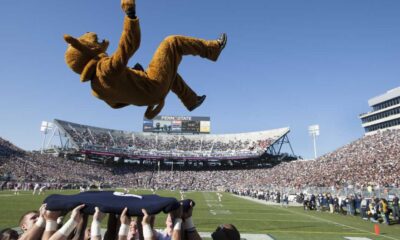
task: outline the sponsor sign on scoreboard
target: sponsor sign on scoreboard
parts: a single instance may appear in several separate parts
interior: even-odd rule
[[[144,118],[143,125],[143,132],[159,132],[180,133],[210,133],[211,128],[210,123],[210,117],[202,117],[180,116],[158,116],[153,119],[148,119]]]

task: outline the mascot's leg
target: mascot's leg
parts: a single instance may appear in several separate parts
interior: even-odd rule
[[[190,110],[191,108],[197,104],[198,95],[189,87],[179,74],[177,74],[175,79],[173,82],[171,89],[179,98],[185,106],[186,108]]]
[[[171,88],[173,92],[175,92],[189,110],[193,110],[201,104],[204,100],[205,96],[198,97],[195,93],[184,81],[177,73],[178,67],[184,55],[193,55],[202,57],[216,62],[221,51],[225,45],[221,45],[221,40],[213,40],[209,41],[190,37],[180,36],[169,36],[162,42],[156,51],[151,62],[147,70],[148,77],[157,81],[160,81],[164,93],[167,93]]]
[[[221,50],[218,40],[208,41],[189,37],[179,36],[169,36],[162,42],[156,51],[146,71],[149,78],[161,82],[166,91],[170,89],[177,75],[177,69],[184,55],[195,55],[215,61],[217,60]]]

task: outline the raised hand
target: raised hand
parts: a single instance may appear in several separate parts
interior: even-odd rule
[[[120,220],[121,224],[123,224],[130,225],[130,221],[131,221],[130,217],[127,215],[128,209],[129,208],[125,207],[120,216]]]
[[[153,228],[151,225],[154,220],[154,216],[148,214],[148,212],[144,209],[142,209],[143,216],[142,221],[142,231],[144,239],[145,240],[151,240],[155,239],[154,236]]]
[[[58,217],[59,217],[63,214],[62,213],[61,211],[54,211],[46,210],[44,215],[44,219],[47,221],[57,221]]]
[[[101,222],[105,216],[106,214],[100,211],[101,210],[97,207],[95,207],[95,212],[93,216],[93,220],[95,220],[99,222]]]
[[[83,217],[82,219],[82,212],[81,214],[80,210],[85,207],[85,204],[82,204],[78,206],[73,209],[71,215],[71,219],[72,219],[76,222],[78,223],[82,221]]]
[[[151,224],[151,217],[152,219],[151,215],[148,214],[146,210],[147,209],[142,209],[142,212],[144,216],[143,215],[142,221],[142,225],[149,224]]]
[[[39,209],[39,217],[43,217],[43,219],[46,211],[46,207],[47,205],[46,204],[42,204],[40,208]]]
[[[124,12],[126,12],[131,9],[134,8],[135,8],[135,0],[121,0],[121,7]]]
[[[182,218],[183,208],[182,204],[179,206],[180,207],[170,212],[172,218],[174,219],[178,218]]]
[[[184,219],[186,219],[192,217],[193,207],[193,203],[194,202],[190,201],[190,208],[186,211],[183,212],[182,217]]]

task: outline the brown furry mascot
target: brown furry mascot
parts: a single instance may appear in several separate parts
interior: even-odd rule
[[[79,74],[82,82],[90,81],[93,95],[104,101],[113,108],[121,108],[129,105],[148,106],[144,116],[152,120],[162,109],[164,105],[164,99],[171,89],[180,99],[190,112],[202,104],[206,96],[198,96],[185,82],[177,72],[181,60],[184,55],[196,55],[213,61],[217,60],[227,41],[226,34],[222,34],[217,40],[205,40],[182,36],[168,36],[159,46],[146,71],[138,64],[133,68],[127,67],[128,61],[140,46],[140,33],[139,20],[136,16],[134,0],[121,0],[121,6],[126,14],[122,33],[117,50],[110,57],[106,53],[109,44],[107,40],[99,42],[96,33],[89,32],[76,39],[68,35],[63,36],[65,40],[69,45],[64,57],[67,64],[74,72]]]

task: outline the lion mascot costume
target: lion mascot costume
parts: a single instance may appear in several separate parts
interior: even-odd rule
[[[89,32],[77,38],[64,34],[65,41],[69,44],[65,56],[66,63],[75,73],[80,74],[81,82],[90,82],[93,95],[104,101],[113,108],[121,108],[129,105],[148,106],[144,116],[150,120],[160,113],[164,105],[165,98],[170,90],[176,94],[190,112],[202,104],[206,96],[199,96],[192,90],[178,73],[178,67],[184,55],[193,55],[216,61],[227,42],[226,34],[222,34],[217,40],[206,40],[183,36],[169,36],[162,41],[155,53],[146,71],[137,63],[133,69],[127,66],[129,60],[139,47],[141,35],[139,21],[136,15],[135,0],[121,0],[121,7],[126,14],[121,37],[116,51],[110,57],[106,52],[109,44],[108,40],[98,41],[97,33]]]

